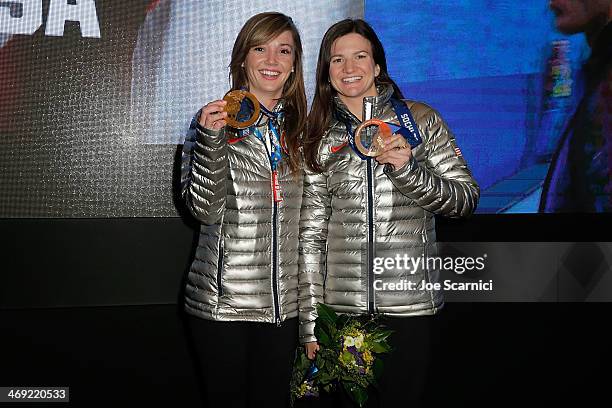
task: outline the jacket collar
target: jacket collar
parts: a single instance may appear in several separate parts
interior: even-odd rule
[[[278,114],[282,112],[284,113],[285,101],[284,99],[279,99],[274,107],[270,112],[274,114]],[[265,126],[270,118],[262,109],[266,109],[261,105],[262,110],[260,114],[261,116],[256,125],[258,127]],[[281,127],[284,120],[284,115],[275,116],[274,120],[276,120]]]
[[[388,103],[393,94],[393,87],[388,84],[381,84],[376,87],[378,94],[376,97],[367,97],[363,100],[372,101],[373,105],[373,111],[372,113],[373,117],[381,116],[387,103]],[[348,108],[340,98],[340,97],[336,95],[333,100],[336,114],[339,120],[344,121],[348,120],[354,123],[358,123],[360,122],[356,116],[352,114]]]
[[[272,112],[277,113],[283,111],[285,106],[285,100],[281,98],[281,99],[278,100],[275,106],[272,110]]]

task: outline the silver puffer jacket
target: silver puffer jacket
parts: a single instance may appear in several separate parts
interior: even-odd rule
[[[291,173],[285,154],[278,166],[279,179],[283,200],[275,204],[272,192],[270,160],[264,143],[252,134],[240,140],[235,130],[228,127],[219,131],[204,129],[197,122],[198,112],[191,125],[183,150],[182,190],[190,211],[202,223],[197,250],[187,278],[185,294],[185,306],[188,313],[205,319],[252,321],[278,323],[298,315],[298,241],[299,215],[302,193],[302,175]],[[274,110],[280,110],[283,104],[279,102]],[[265,135],[265,124],[258,129]]]
[[[405,316],[434,314],[443,306],[443,297],[440,291],[419,288],[422,282],[438,282],[439,271],[422,261],[416,268],[395,264],[383,267],[379,261],[401,255],[417,260],[437,256],[434,214],[456,217],[468,216],[475,210],[479,197],[479,187],[472,177],[451,133],[436,111],[421,103],[406,101],[424,142],[412,150],[413,157],[404,167],[393,171],[392,167],[380,165],[373,159],[362,160],[348,144],[346,123],[335,119],[321,141],[319,152],[323,173],[317,174],[307,171],[305,175],[300,228],[300,277],[309,283],[308,290],[300,291],[301,342],[314,341],[312,316],[317,302],[324,302],[338,312],[362,314],[377,313],[393,316]],[[379,96],[373,99],[373,117],[395,124],[399,123],[390,101],[393,90],[389,87],[379,87]],[[348,118],[353,130],[360,122],[337,97],[336,100],[337,117]],[[415,286],[408,290],[409,281]]]

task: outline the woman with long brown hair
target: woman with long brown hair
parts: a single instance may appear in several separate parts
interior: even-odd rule
[[[322,41],[317,68],[316,92],[309,116],[304,148],[306,168],[300,230],[300,276],[309,276],[310,303],[300,306],[304,313],[311,312],[310,319],[302,319],[303,336],[308,356],[313,359],[318,348],[313,331],[316,302],[323,302],[339,313],[385,315],[387,325],[396,333],[390,338],[395,350],[386,361],[379,394],[371,400],[372,406],[393,407],[398,406],[419,407],[429,359],[429,319],[423,316],[436,314],[444,304],[441,291],[432,289],[430,284],[439,280],[439,271],[422,261],[436,256],[434,216],[466,217],[474,211],[479,197],[479,189],[471,174],[451,132],[437,112],[425,104],[404,99],[401,91],[388,74],[384,49],[375,32],[365,21],[348,19],[337,23],[328,29]],[[420,261],[411,270],[398,265],[396,256]],[[377,125],[378,133],[371,131]]]
[[[215,100],[204,106],[194,119],[184,149],[183,193],[188,207],[201,224],[199,243],[186,281],[185,302],[189,326],[200,369],[204,376],[203,386],[206,403],[211,407],[286,406],[292,359],[297,342],[298,321],[298,227],[302,188],[299,144],[306,118],[306,104],[302,68],[302,49],[299,34],[291,18],[279,13],[268,12],[255,15],[246,22],[235,41],[230,65],[231,91],[223,100]]]

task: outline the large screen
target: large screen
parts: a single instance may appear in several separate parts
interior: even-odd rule
[[[554,16],[546,1],[477,0],[461,1],[446,0],[430,1],[408,0],[366,1],[366,19],[373,25],[385,47],[391,76],[395,79],[407,98],[423,101],[438,110],[454,132],[461,150],[481,188],[481,196],[477,213],[526,213],[538,211],[543,182],[566,122],[571,116],[582,93],[578,81],[583,62],[591,54],[583,35],[565,36],[555,30]]]
[[[273,0],[180,0],[23,0],[0,2],[0,217],[177,217],[172,188],[176,153],[195,112],[207,102],[221,98],[229,88],[228,67],[233,43],[241,27],[251,15],[266,11],[280,11],[292,17],[301,34],[307,90],[312,93],[318,48],[325,30],[336,21],[349,17],[364,17],[363,0],[319,0],[297,1]]]
[[[276,10],[292,16],[302,35],[307,96],[311,100],[314,88],[314,74],[319,45],[326,28],[345,17],[363,17],[374,26],[386,49],[390,73],[408,98],[428,103],[440,112],[452,130],[482,190],[479,213],[537,212],[545,175],[564,126],[581,95],[577,79],[589,49],[582,35],[568,37],[557,33],[547,1],[518,2],[507,0],[492,1],[348,0],[325,1],[247,0],[243,1],[151,0],[15,0],[0,2],[0,217],[170,217],[178,215],[172,195],[176,159],[191,117],[205,102],[222,97],[229,87],[228,68],[231,47],[240,28],[249,17],[258,12]]]

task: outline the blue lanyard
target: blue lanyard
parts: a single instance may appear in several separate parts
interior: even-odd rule
[[[399,126],[388,122],[384,122],[390,126],[393,133],[398,133],[403,136],[413,149],[422,143],[422,139],[415,121],[410,111],[403,101],[393,98],[390,99],[395,114],[400,122]],[[356,148],[354,136],[354,132],[351,125],[350,120],[347,115],[341,113],[336,110],[336,116],[338,120],[344,123],[347,131],[349,144],[355,153],[363,160],[370,158],[365,156]]]
[[[277,127],[275,119],[270,118],[268,119],[267,128],[270,130],[266,132],[265,131],[266,135],[262,135],[260,131],[254,125],[253,127],[254,133],[257,138],[263,142],[267,149],[267,144],[263,137],[269,137],[270,141],[270,145],[271,149],[268,151],[270,162],[271,170],[274,172],[277,168],[279,163],[282,159],[281,149],[280,142],[280,138]]]
[[[246,137],[252,133],[260,140],[263,142],[267,150],[267,144],[264,137],[269,137],[271,149],[267,152],[269,155],[271,170],[274,171],[277,169],[279,163],[282,159],[279,130],[280,126],[279,123],[283,117],[283,112],[274,112],[268,109],[260,103],[261,113],[268,117],[266,134],[264,136],[257,128],[257,122],[248,128],[239,130],[240,138]],[[241,102],[241,106],[239,115],[247,115],[247,118],[252,113],[246,99]]]
[[[412,150],[423,142],[419,132],[418,127],[410,111],[404,102],[403,102],[392,97],[390,101],[395,113],[400,123],[400,126],[389,123],[394,133],[398,133],[402,135],[410,145]]]

